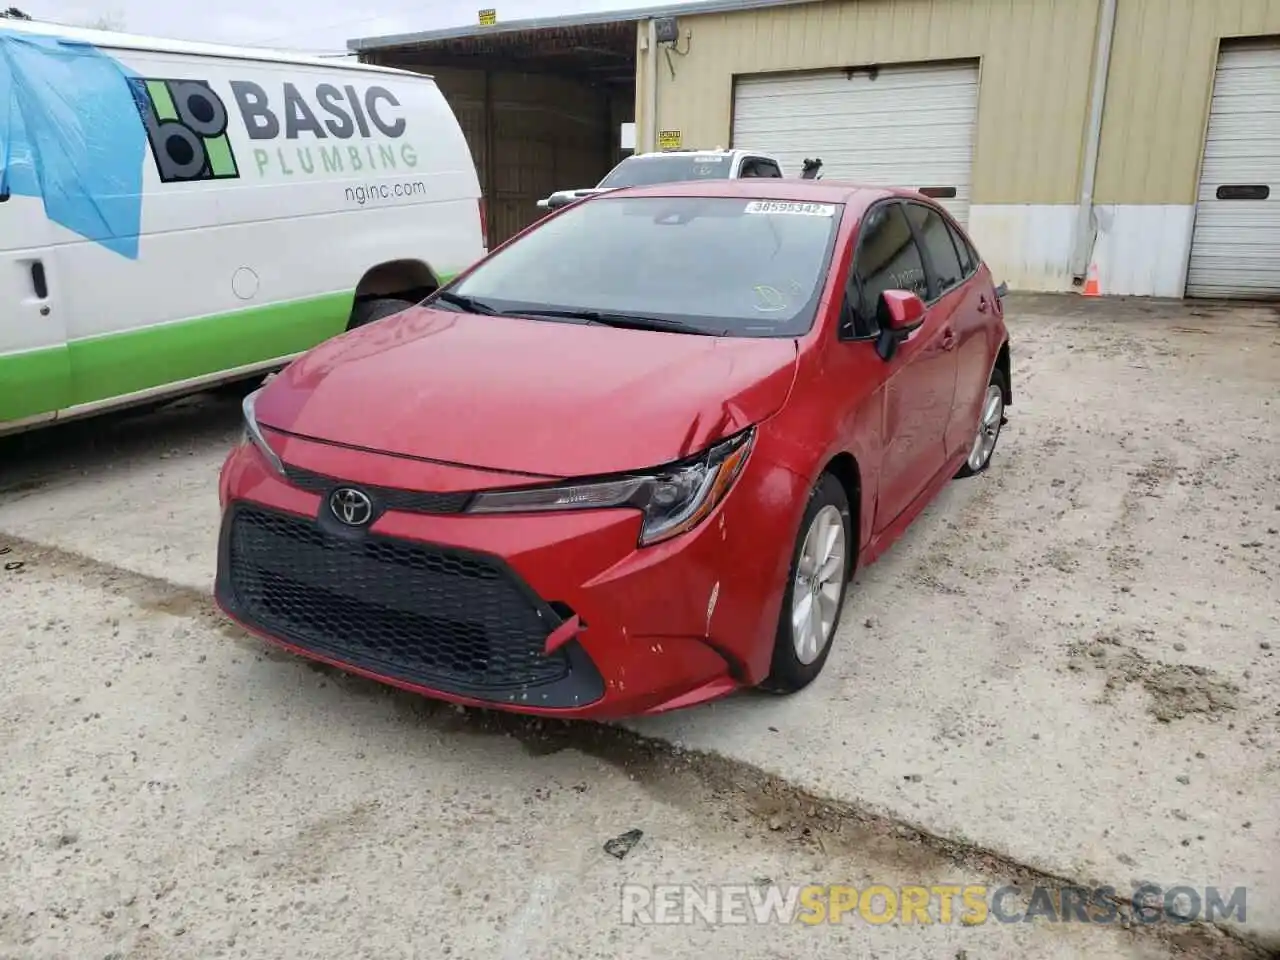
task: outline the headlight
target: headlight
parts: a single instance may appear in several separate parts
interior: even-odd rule
[[[750,428],[714,445],[699,456],[653,471],[582,483],[479,493],[468,508],[472,513],[511,513],[630,507],[642,511],[644,518],[639,543],[648,545],[679,535],[697,526],[724,497],[742,470],[754,440],[754,430]]]
[[[243,417],[243,442],[252,443],[259,451],[277,473],[283,476],[285,472],[283,463],[280,458],[270,446],[263,435],[256,418],[256,403],[264,388],[260,387],[245,397],[242,405]]]

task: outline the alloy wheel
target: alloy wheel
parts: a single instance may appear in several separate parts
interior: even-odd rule
[[[814,662],[825,648],[834,632],[846,567],[847,550],[845,524],[841,512],[829,503],[815,514],[805,538],[798,561],[792,595],[792,637],[797,659],[805,666]]]
[[[977,432],[966,463],[971,471],[977,472],[983,469],[993,454],[1003,420],[1003,391],[999,385],[993,383],[987,388]]]

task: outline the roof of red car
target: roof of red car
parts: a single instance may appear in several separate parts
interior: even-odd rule
[[[726,178],[666,183],[625,188],[610,192],[604,196],[644,196],[657,197],[694,196],[772,199],[802,202],[837,203],[864,205],[883,196],[919,196],[915,191],[847,182],[822,180],[806,180],[786,178],[761,178],[731,179]]]

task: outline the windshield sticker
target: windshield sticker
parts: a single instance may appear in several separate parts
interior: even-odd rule
[[[744,214],[781,214],[814,216],[830,218],[834,216],[836,207],[832,204],[780,201],[751,201],[745,206]]]

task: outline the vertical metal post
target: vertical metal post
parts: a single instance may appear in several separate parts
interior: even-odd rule
[[[1104,108],[1109,74],[1109,66],[1118,0],[1100,0],[1100,9],[1091,92],[1091,97],[1080,195],[1071,266],[1072,276],[1079,281],[1087,275],[1094,238],[1093,203]]]
[[[645,48],[646,66],[645,89],[645,118],[643,144],[643,152],[656,152],[658,143],[657,89],[658,83],[658,46],[656,36],[656,21],[650,17],[645,23]]]

